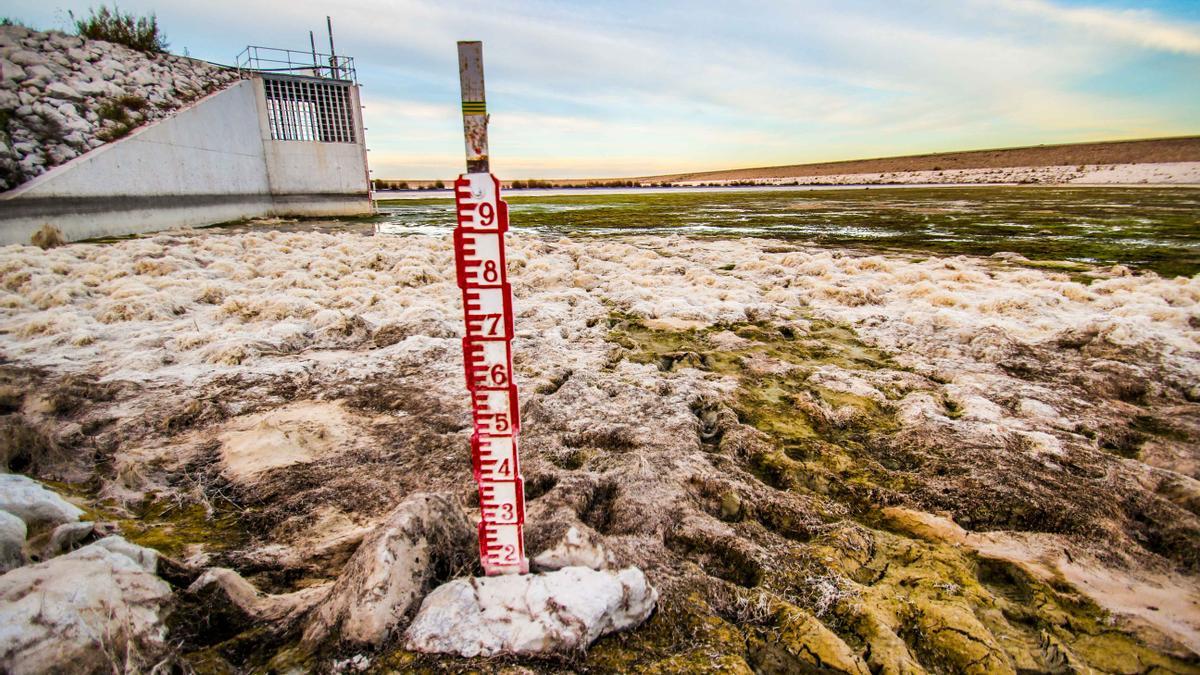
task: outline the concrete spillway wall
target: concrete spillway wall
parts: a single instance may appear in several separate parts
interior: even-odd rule
[[[176,227],[197,226],[259,216],[324,216],[365,214],[371,211],[365,151],[357,86],[347,87],[355,142],[323,142],[307,140],[280,140],[266,98],[263,78],[253,77],[200,100],[176,114],[68,162],[0,196],[0,244],[29,243],[36,232],[52,227],[65,241],[124,235]]]

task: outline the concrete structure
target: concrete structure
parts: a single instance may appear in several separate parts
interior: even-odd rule
[[[217,223],[260,216],[337,216],[367,214],[372,211],[358,87],[349,81],[300,76],[254,73],[236,84],[193,103],[175,115],[135,131],[127,137],[84,154],[0,196],[0,244],[29,243],[36,232],[50,226],[68,241]]]

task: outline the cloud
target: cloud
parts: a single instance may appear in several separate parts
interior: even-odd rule
[[[1167,21],[1151,12],[1143,10],[1113,10],[1091,7],[1063,7],[1041,0],[1005,0],[999,4],[1003,10],[1019,12],[1056,22],[1065,26],[1091,31],[1106,38],[1149,49],[1192,55],[1200,55],[1200,26],[1176,21]]]

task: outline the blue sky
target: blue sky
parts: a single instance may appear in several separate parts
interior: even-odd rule
[[[460,173],[463,164],[455,40],[483,39],[494,172],[506,178],[626,176],[968,149],[1200,133],[1200,1],[920,0],[777,1],[601,2],[368,0],[346,4],[305,0],[121,2],[122,10],[156,13],[174,51],[229,64],[246,43],[306,49],[310,28],[323,35],[325,13],[332,13],[338,52],[355,56],[362,84],[372,169],[376,177],[443,178]],[[66,27],[68,8],[80,13],[95,2],[63,3],[4,0],[0,12],[42,28]]]

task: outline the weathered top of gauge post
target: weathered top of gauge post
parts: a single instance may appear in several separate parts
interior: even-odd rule
[[[488,117],[486,107],[482,53],[482,43],[478,41],[459,41],[458,45],[462,109],[467,160],[467,173],[489,173],[487,134]]]

